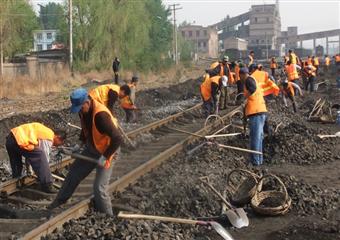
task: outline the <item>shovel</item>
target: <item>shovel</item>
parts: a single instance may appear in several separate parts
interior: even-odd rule
[[[132,214],[121,212],[119,212],[118,216],[119,218],[132,219],[156,220],[160,221],[176,223],[189,224],[193,225],[210,226],[222,237],[226,240],[234,240],[234,239],[226,229],[222,227],[219,223],[212,221],[205,221],[199,220],[187,219],[168,217],[158,216],[148,215],[136,214]]]
[[[223,202],[226,206],[227,209],[226,214],[230,222],[234,227],[239,228],[245,227],[249,226],[249,220],[246,213],[243,208],[235,208],[218,192],[209,182],[209,178],[207,177],[201,177],[200,180],[202,182],[208,186]]]
[[[338,132],[337,132],[333,135],[318,135],[318,137],[322,138],[320,139],[327,138],[336,137],[340,137],[340,131]]]

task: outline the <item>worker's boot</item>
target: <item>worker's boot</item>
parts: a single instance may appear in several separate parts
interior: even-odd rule
[[[47,184],[42,184],[41,186],[41,190],[46,193],[54,194],[58,192],[58,190],[54,188],[53,184],[51,183]]]

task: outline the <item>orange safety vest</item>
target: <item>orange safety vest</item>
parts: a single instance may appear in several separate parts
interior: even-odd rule
[[[297,64],[297,57],[295,53],[291,53],[289,57],[289,61],[290,60],[292,64]]]
[[[314,64],[312,65],[316,66],[319,66],[319,61],[318,57],[315,57],[314,60]]]
[[[118,94],[119,94],[120,88],[120,86],[115,84],[105,84],[107,85],[102,85],[90,90],[89,94],[93,100],[95,100],[98,102],[107,106],[108,102],[108,94],[109,90],[112,90]]]
[[[325,65],[328,66],[330,65],[331,61],[332,60],[328,57],[326,57],[325,60]]]
[[[306,59],[308,60],[307,61],[308,65],[312,65],[312,58],[310,57]]]
[[[220,75],[221,77],[225,75],[224,72],[224,68],[223,64],[218,62],[213,62],[215,63],[211,64],[210,69],[214,69],[215,68],[219,65],[221,66],[220,69],[219,77]],[[229,72],[228,77],[228,82],[229,84],[233,84],[234,82],[234,77],[230,70],[228,63],[226,66],[227,66]]]
[[[273,94],[277,96],[279,93],[279,88],[274,82],[270,80],[267,72],[263,71],[256,70],[251,76],[255,79],[258,84],[258,85],[263,91],[263,96],[267,96],[268,95]]]
[[[97,113],[102,112],[106,112],[110,116],[113,123],[116,128],[118,128],[118,121],[104,105],[94,100],[93,101],[93,105],[92,124],[92,132],[93,142],[96,149],[99,153],[103,154],[106,150],[110,144],[110,140],[111,141],[110,137],[104,134],[101,134],[96,127],[95,121],[95,117]],[[109,168],[113,157],[112,155],[110,158],[106,160],[104,168]]]
[[[20,148],[30,151],[34,150],[35,146],[39,145],[39,140],[48,140],[53,142],[54,136],[54,132],[49,128],[40,123],[34,122],[33,123],[29,123],[21,125],[15,128],[11,129],[11,131],[16,141]]]
[[[287,88],[283,88],[283,92],[287,97],[288,93],[290,93],[291,96],[294,96],[295,95],[295,91],[292,83],[290,82],[288,82],[288,84]]]
[[[202,84],[200,85],[200,89],[202,97],[204,101],[208,101],[211,97],[211,79],[209,75],[210,74],[205,74],[204,80]]]
[[[275,60],[271,60],[270,68],[272,69],[276,69],[277,67],[277,62]]]
[[[310,67],[313,69],[309,69],[308,66],[306,68],[308,69],[306,69],[309,76],[311,75],[312,76],[316,76],[316,68],[313,66]]]
[[[236,65],[235,68],[235,78],[236,82],[240,80],[240,76],[239,71],[240,73],[240,69],[239,65]]]
[[[292,81],[298,79],[299,77],[296,67],[294,64],[289,64],[291,65],[287,65],[285,68],[288,78],[289,81]]]
[[[338,56],[335,56],[335,59],[336,63],[340,62],[340,55],[336,55]]]
[[[262,89],[258,87],[258,84],[255,79],[256,85],[256,91],[251,95],[247,90],[245,85],[244,88],[244,95],[247,99],[245,109],[245,115],[248,116],[259,113],[266,112],[267,112],[267,110],[264,98]]]

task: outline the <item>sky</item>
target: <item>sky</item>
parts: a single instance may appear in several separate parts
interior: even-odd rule
[[[340,0],[280,0],[279,2],[282,28],[282,31],[286,30],[288,26],[298,26],[298,33],[304,33],[336,29],[340,29]],[[206,0],[162,0],[165,5],[178,3],[182,9],[178,10],[176,14],[177,15],[178,23],[185,21],[205,26],[219,22],[229,14],[232,17],[248,11],[253,4],[272,4],[276,2],[272,0]]]

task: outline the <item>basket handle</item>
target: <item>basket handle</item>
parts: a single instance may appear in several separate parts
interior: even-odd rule
[[[265,178],[273,178],[281,185],[285,195],[285,202],[287,202],[288,198],[289,198],[287,190],[285,185],[281,179],[275,175],[271,174],[268,174],[266,175],[261,178],[260,179],[257,184],[256,191],[255,195],[256,194],[257,194],[262,191],[263,182]]]
[[[233,170],[228,174],[227,181],[227,186],[228,186],[234,191],[236,190],[234,186],[232,185],[231,181],[231,177],[234,173],[238,172],[245,173],[245,174],[250,176],[251,177],[255,180],[256,184],[258,183],[258,179],[261,178],[256,174],[247,170],[238,168]]]

